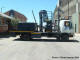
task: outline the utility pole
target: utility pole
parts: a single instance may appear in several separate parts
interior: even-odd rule
[[[2,12],[2,7],[1,9],[1,14]]]
[[[69,0],[68,1],[68,20],[69,18]]]
[[[60,10],[59,12],[60,8],[58,6],[58,32],[60,32],[60,27],[59,29],[60,21]]]
[[[60,3],[59,5],[60,2],[58,0],[57,10],[58,8],[58,32],[60,32],[60,30],[59,26],[60,24],[59,25],[60,22]]]
[[[1,14],[3,12],[3,8],[5,7],[1,7]]]

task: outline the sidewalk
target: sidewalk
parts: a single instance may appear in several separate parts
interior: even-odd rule
[[[74,39],[79,40],[80,40],[80,33],[75,33],[74,38]]]

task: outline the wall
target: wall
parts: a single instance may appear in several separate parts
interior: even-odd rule
[[[79,14],[79,34],[80,32],[80,12]]]
[[[72,20],[73,24],[74,32],[79,33],[79,15],[80,14],[76,13],[72,15]]]
[[[6,24],[7,22],[7,18],[1,17],[0,18],[0,33],[5,32],[9,31],[8,30],[8,25]]]
[[[69,13],[69,16],[71,16],[76,12],[76,0],[69,0],[69,7],[68,6],[68,0],[59,0],[60,2],[60,8],[64,13],[61,12],[60,15],[61,13],[61,17],[63,17],[68,16],[68,11]],[[57,16],[57,9],[56,7],[54,14],[54,17],[56,20]],[[69,11],[67,10],[69,9]]]

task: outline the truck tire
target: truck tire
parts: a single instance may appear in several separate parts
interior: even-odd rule
[[[20,37],[21,40],[23,38],[21,34]]]
[[[21,35],[20,38],[22,40],[26,40],[26,39],[25,35]]]
[[[30,35],[28,34],[26,35],[25,35],[24,39],[25,37],[25,40],[29,41],[30,39]]]
[[[62,41],[68,41],[69,39],[69,35],[62,35],[61,38]]]
[[[25,40],[27,41],[31,39],[29,34],[22,34],[20,37],[20,39]]]
[[[60,37],[57,37],[58,42],[60,39]]]
[[[57,40],[61,40],[61,37],[59,36],[58,35]]]

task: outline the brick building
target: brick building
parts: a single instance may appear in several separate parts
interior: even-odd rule
[[[11,10],[4,13],[7,15],[13,17],[16,19],[20,20],[20,22],[27,22],[27,17],[26,17],[22,14],[14,10]]]
[[[60,8],[64,13],[59,12],[61,13],[60,14],[61,18],[68,16],[70,16],[73,23],[73,26],[75,30],[75,32],[80,33],[80,0],[59,0],[59,4]],[[54,19],[58,19],[58,9],[57,6],[54,12]]]
[[[0,35],[3,34],[4,34],[9,30],[8,26],[8,22],[12,20],[13,18],[5,14],[1,13],[0,14]]]

